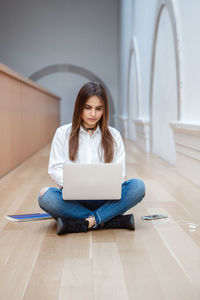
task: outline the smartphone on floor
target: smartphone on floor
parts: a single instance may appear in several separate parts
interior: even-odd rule
[[[152,220],[156,219],[167,218],[167,215],[161,214],[155,214],[153,215],[149,215],[140,217],[144,220]]]

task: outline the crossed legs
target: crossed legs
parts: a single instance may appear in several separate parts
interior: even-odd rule
[[[40,207],[47,212],[53,216],[56,220],[60,217],[61,218],[72,218],[85,219],[89,221],[89,228],[94,226],[95,222],[97,226],[115,217],[124,213],[129,209],[133,207],[139,203],[143,198],[145,194],[145,186],[142,180],[136,179],[131,179],[126,181],[122,185],[122,196],[120,200],[100,200],[102,201],[90,200],[87,201],[83,200],[79,201],[69,200],[63,200],[62,195],[62,190],[54,187],[46,187],[41,190],[38,199]]]

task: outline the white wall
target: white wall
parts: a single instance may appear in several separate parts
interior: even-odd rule
[[[129,72],[130,67],[128,64],[131,48],[131,41],[132,37],[136,37],[136,41],[138,48],[138,60],[140,71],[139,75],[141,84],[139,88],[141,93],[140,102],[140,108],[138,111],[140,119],[149,119],[149,95],[150,79],[151,55],[151,50],[153,42],[152,38],[153,34],[153,28],[154,26],[153,21],[156,8],[156,0],[146,1],[148,0],[121,0],[121,6],[120,13],[121,17],[120,48],[120,96],[123,101],[119,101],[118,122],[121,131],[126,130],[128,131],[128,105],[130,99],[127,99],[129,91],[128,90],[128,72],[130,76],[133,71]],[[127,132],[123,134],[127,137]]]
[[[132,34],[135,38],[137,43],[138,48],[138,52],[140,67],[140,72],[139,76],[141,77],[141,88],[140,86],[141,94],[141,99],[139,114],[139,119],[149,119],[149,98],[150,80],[151,60],[153,40],[153,33],[155,16],[157,0],[150,0],[152,1],[144,0],[133,0],[134,5],[133,10],[134,15],[133,16],[134,23],[133,24]]]
[[[126,131],[131,135],[127,129],[132,114],[129,113],[130,103],[138,103],[138,120],[135,121],[136,135],[136,142],[145,152],[151,150],[171,163],[176,164],[181,173],[189,178],[196,183],[200,180],[195,174],[199,174],[200,158],[199,138],[200,134],[200,86],[199,82],[200,74],[200,34],[199,36],[200,20],[199,16],[200,8],[200,1],[174,0],[133,0],[131,1],[121,0],[121,19],[122,23],[121,35],[126,35],[121,38],[120,66],[121,80],[121,98],[126,99],[123,106],[119,106],[118,116],[120,120],[120,125],[126,136]],[[133,64],[127,53],[128,46],[133,40],[138,49],[134,53],[137,63]],[[137,89],[140,93],[131,91],[132,99],[128,99],[127,86],[128,88],[128,80],[135,82],[129,83],[129,87],[137,84]],[[138,84],[132,75],[134,73],[133,68],[135,68],[139,78]],[[129,68],[131,70],[127,79],[127,76]],[[134,50],[130,48],[129,53]],[[159,19],[161,10],[161,19]],[[127,14],[125,18],[125,10]]]
[[[134,50],[130,55],[130,66],[128,76],[129,76],[128,80],[129,80],[127,89],[128,95],[127,94],[128,100],[128,114],[127,112],[128,120],[128,138],[134,141],[136,141],[136,131],[135,127],[134,120],[138,118],[138,102],[139,96],[137,72],[137,69],[136,54]]]
[[[165,5],[167,10],[174,10],[174,17],[170,12],[170,22],[172,22],[177,23],[179,36],[175,36],[175,29],[173,25],[173,33],[174,39],[181,39],[182,44],[177,55],[181,54],[182,58],[180,62],[181,66],[181,77],[184,82],[181,82],[183,91],[181,102],[181,120],[192,123],[194,122],[199,123],[200,119],[199,115],[200,111],[200,102],[198,98],[200,94],[200,86],[198,82],[198,79],[200,75],[200,61],[199,57],[200,47],[200,37],[198,33],[198,29],[200,25],[199,13],[200,9],[200,3],[198,0],[190,2],[186,0],[181,1],[165,0],[141,0],[125,1],[121,0],[122,12],[122,35],[126,30],[127,34],[121,40],[121,64],[122,65],[121,70],[122,77],[121,84],[121,94],[126,95],[127,82],[126,77],[128,70],[127,62],[128,62],[127,48],[131,41],[130,34],[135,37],[138,47],[138,52],[140,67],[141,87],[141,108],[139,112],[139,117],[142,119],[149,119],[150,115],[150,96],[151,70],[153,45],[155,25],[159,6]],[[120,111],[122,114],[126,114],[128,108],[120,107]],[[128,11],[127,18],[123,17],[123,11]],[[130,28],[130,23],[132,27]]]
[[[183,43],[182,47],[183,55],[183,59],[182,63],[184,68],[184,101],[182,109],[182,121],[190,123],[194,123],[200,124],[200,86],[199,82],[200,74],[200,37],[199,33],[200,23],[200,1],[198,0],[189,1],[185,0],[179,0],[178,5],[181,27],[181,34]]]
[[[177,121],[177,107],[178,103],[177,94],[177,84],[176,61],[172,27],[167,9],[164,7],[162,10],[159,21],[155,51],[155,61],[153,78],[152,99],[152,113],[151,117],[152,127],[152,151],[172,164],[176,164],[176,151],[172,128],[170,128],[170,122]]]
[[[118,58],[119,0],[102,1],[94,0],[76,0],[72,1],[68,0],[62,1],[45,0],[41,1],[21,0],[16,1],[6,0],[1,0],[0,19],[0,35],[1,39],[0,50],[0,61],[11,68],[28,77],[33,73],[47,66],[57,64],[71,64],[82,67],[92,72],[100,78],[106,84],[115,103],[117,103],[118,91]],[[62,98],[62,109],[61,113],[62,123],[70,121],[70,114],[73,108],[68,106],[69,101],[71,105],[79,87],[88,79],[73,75],[59,74],[47,76],[39,82],[52,91],[58,93]],[[67,115],[65,111],[69,111]]]
[[[130,42],[131,37],[132,33],[133,13],[133,9],[132,8],[133,4],[132,0],[125,0],[127,1],[120,0],[120,43],[119,47],[120,47],[119,67],[120,71],[119,78],[119,96],[117,116],[118,121],[117,123],[120,130],[123,133],[127,126],[126,121],[124,123],[123,119],[124,115],[127,119],[127,108],[126,104],[127,98],[127,92],[128,70],[128,62]]]
[[[133,0],[131,1],[121,0],[121,35],[123,35],[121,39],[121,52],[120,56],[121,66],[121,94],[123,98],[127,97],[127,89],[128,57],[127,50],[131,42],[131,38],[134,37],[137,43],[138,49],[138,58],[140,66],[141,90],[141,103],[139,113],[139,119],[150,119],[150,96],[151,72],[153,44],[156,25],[156,20],[158,16],[159,6],[164,5],[170,16],[167,22],[171,22],[175,55],[179,62],[181,80],[180,85],[181,93],[180,98],[180,119],[185,122],[200,124],[200,101],[198,100],[200,95],[200,87],[199,83],[200,73],[200,61],[199,57],[200,49],[200,36],[197,29],[200,28],[200,20],[199,16],[200,6],[200,1],[196,0],[193,1],[181,0]],[[119,114],[127,115],[127,108],[121,104]],[[161,59],[165,60],[164,55]]]

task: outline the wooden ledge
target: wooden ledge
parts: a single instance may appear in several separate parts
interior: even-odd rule
[[[60,100],[60,97],[57,95],[53,93],[48,91],[48,90],[32,81],[18,73],[14,71],[8,67],[1,63],[0,64],[0,72],[5,74],[18,80],[28,85],[45,93],[51,96],[52,96],[58,100]]]

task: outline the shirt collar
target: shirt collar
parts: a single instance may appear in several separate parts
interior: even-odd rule
[[[99,123],[95,131],[92,136],[93,136],[97,133],[101,133],[101,132],[100,128]],[[80,133],[82,133],[82,132],[86,134],[88,134],[83,128],[80,124]]]

